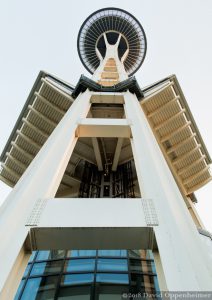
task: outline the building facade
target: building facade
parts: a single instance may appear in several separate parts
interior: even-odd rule
[[[5,241],[0,250],[3,271],[0,276],[0,299],[21,299],[114,299],[133,298],[132,293],[142,297],[145,293],[156,294],[160,291],[209,291],[211,287],[212,272],[211,265],[211,235],[204,229],[195,209],[195,191],[211,180],[209,167],[211,160],[175,74],[142,89],[133,75],[143,63],[146,54],[147,42],[143,28],[136,18],[124,10],[106,7],[89,16],[81,26],[78,37],[78,50],[81,61],[93,77],[81,76],[75,87],[45,72],[40,72],[1,156],[2,165],[0,179],[13,188],[1,209],[0,238]]]
[[[153,257],[151,251],[137,251],[115,250],[73,250],[71,251],[42,251],[34,252],[27,267],[17,293],[15,299],[87,299],[122,299],[126,295],[144,293],[154,294],[159,293],[159,290]]]

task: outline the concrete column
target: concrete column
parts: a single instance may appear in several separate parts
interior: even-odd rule
[[[159,252],[166,281],[168,291],[207,291],[211,289],[211,284],[212,280],[211,273],[211,267],[209,263],[208,255],[201,243],[200,236],[185,204],[182,196],[161,151],[145,116],[135,95],[131,94],[130,92],[126,92],[124,97],[125,101],[125,109],[126,117],[131,120],[132,137],[131,142],[139,184],[142,192],[142,197],[152,199],[156,210],[159,222],[159,226],[154,227]]]
[[[5,297],[4,291],[8,281],[11,281],[12,269],[17,263],[17,259],[20,263],[19,254],[23,248],[24,243],[28,234],[28,229],[25,225],[28,217],[37,199],[42,198],[50,198],[54,197],[60,183],[73,150],[77,141],[75,134],[78,122],[81,118],[85,118],[90,108],[90,103],[91,91],[87,91],[79,95],[39,152],[14,188],[9,195],[2,206],[0,212],[0,253],[1,261],[0,284],[0,299],[10,299]],[[21,270],[14,279],[13,284],[16,286],[22,276],[24,266],[19,266]],[[21,262],[26,266],[27,262],[22,256]]]

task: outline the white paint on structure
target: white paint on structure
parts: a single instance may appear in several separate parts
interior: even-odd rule
[[[197,229],[184,202],[184,200],[158,145],[145,116],[136,97],[129,92],[125,93],[125,109],[126,117],[133,120],[131,127],[133,137],[131,142],[139,184],[142,188],[143,193],[142,196],[153,200],[159,221],[159,226],[154,228],[159,252],[166,280],[166,284],[169,291],[206,291],[211,289],[212,275],[212,269],[209,263],[209,258],[208,253],[203,246]]]
[[[90,99],[91,93],[87,90],[84,94],[80,94],[40,151],[9,195],[1,207],[0,212],[0,240],[5,242],[0,245],[0,257],[4,258],[1,262],[0,285],[0,299],[4,299],[5,285],[12,275],[12,269],[28,235],[29,228],[24,226],[37,199],[44,198],[54,197],[59,185],[77,140],[75,133],[78,123],[78,118],[85,118],[90,108]],[[22,275],[21,271],[17,276],[15,284],[17,287]]]

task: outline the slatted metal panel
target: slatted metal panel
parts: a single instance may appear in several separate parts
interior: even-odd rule
[[[26,106],[18,123],[15,127],[15,131],[10,139],[10,144],[6,145],[7,150],[2,161],[0,175],[0,179],[10,186],[13,187],[17,182],[30,164],[33,159],[39,151],[71,105],[73,101],[71,94],[71,89],[65,88],[62,84],[55,82],[57,81],[51,78],[53,77],[41,72],[31,93]]]
[[[178,85],[177,79],[174,76],[169,78],[166,83],[161,87],[159,86],[154,88],[154,91],[148,93],[141,102],[141,106],[145,113],[158,142],[171,169],[177,182],[186,195],[195,191],[206,184],[212,178],[210,173],[209,166],[211,161],[201,137],[192,116],[187,103]]]

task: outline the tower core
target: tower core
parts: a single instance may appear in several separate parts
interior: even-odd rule
[[[142,89],[133,75],[144,61],[147,45],[144,30],[136,18],[124,10],[115,8],[106,8],[95,12],[87,18],[80,29],[78,37],[78,50],[81,61],[92,77],[81,76],[76,87],[46,72],[40,72],[1,155],[0,179],[13,189],[0,209],[0,252],[1,262],[0,285],[0,300],[13,299],[17,288],[16,300],[61,299],[100,300],[131,299],[133,294],[146,298],[147,292],[156,299],[160,291],[210,291],[212,282],[211,255],[211,234],[205,230],[194,206],[196,200],[194,192],[212,180],[210,169],[211,160],[185,98],[175,75],[169,76]]]

